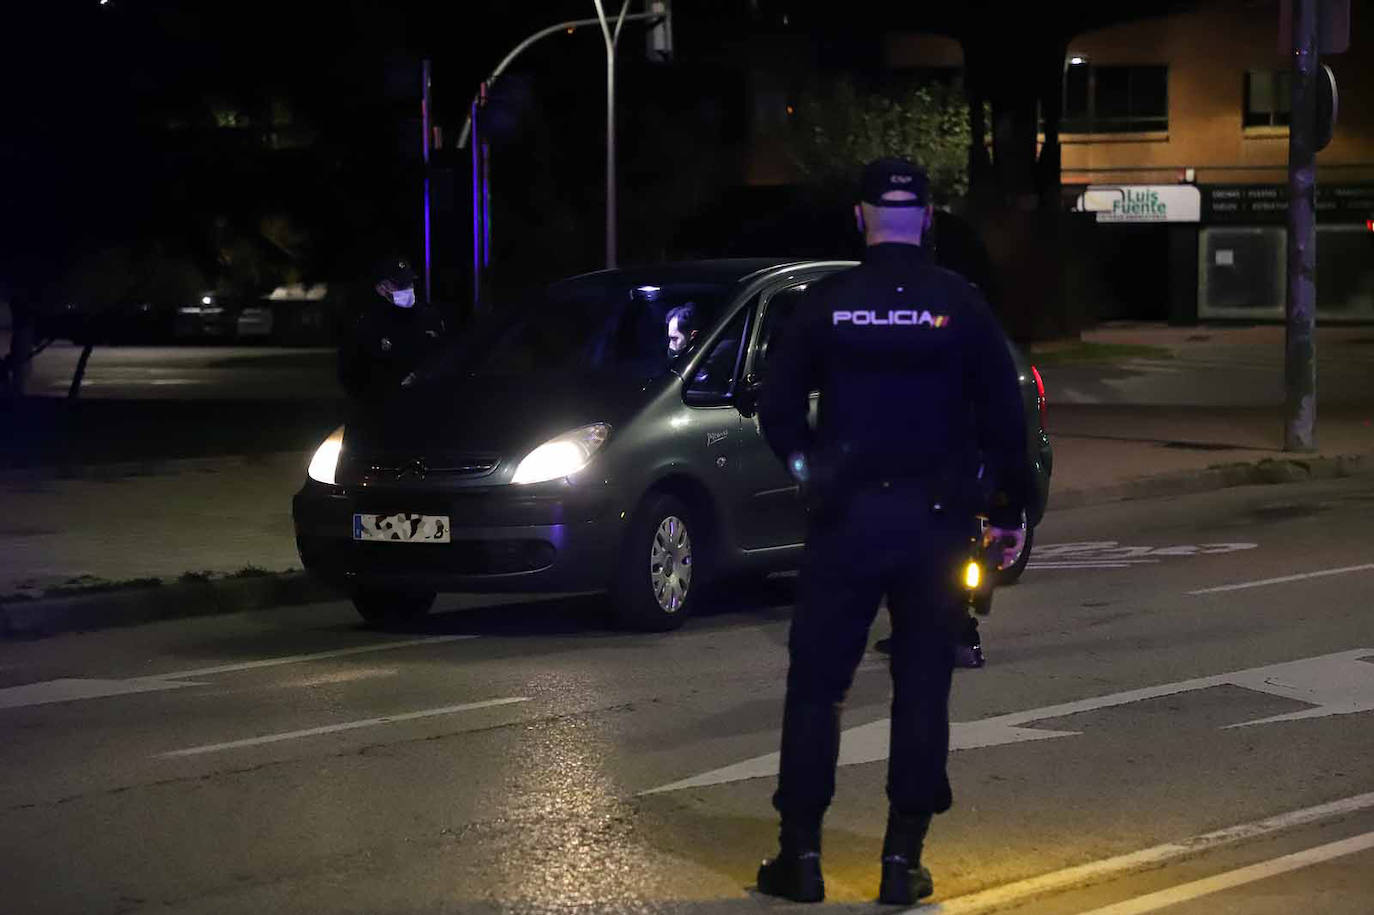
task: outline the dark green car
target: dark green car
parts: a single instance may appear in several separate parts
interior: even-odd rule
[[[554,283],[533,300],[494,316],[427,367],[417,385],[384,402],[358,409],[318,450],[293,506],[298,549],[306,570],[348,589],[359,612],[369,621],[398,620],[426,613],[438,592],[562,592],[610,590],[619,618],[637,628],[664,630],[681,626],[711,580],[795,568],[800,559],[806,517],[794,483],[767,447],[749,401],[767,370],[769,342],[788,319],[806,285],[852,262],[784,262],[752,259],[707,261],[598,272]],[[1021,379],[1038,492],[1025,521],[1030,535],[1047,501],[1052,454],[1043,419],[1044,397],[1037,372],[1013,351]],[[668,350],[668,313],[690,302],[698,330],[677,355]],[[1030,555],[1028,547],[1003,577],[1014,580]]]

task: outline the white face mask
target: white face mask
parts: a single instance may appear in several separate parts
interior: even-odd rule
[[[413,288],[406,288],[393,291],[392,296],[393,302],[397,307],[404,308],[411,308],[415,302],[415,294]]]

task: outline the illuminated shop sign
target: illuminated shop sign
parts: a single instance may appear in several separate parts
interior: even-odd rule
[[[1098,223],[1196,223],[1200,221],[1201,209],[1201,195],[1197,186],[1186,184],[1172,185],[1096,185],[1087,187],[1075,200],[1074,211],[1095,213]]]

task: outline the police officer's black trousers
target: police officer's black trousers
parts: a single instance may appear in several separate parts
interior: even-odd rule
[[[928,494],[895,488],[864,490],[811,524],[789,639],[790,662],[784,718],[779,780],[773,803],[783,817],[784,833],[819,836],[820,821],[834,794],[842,703],[867,645],[870,627],[885,595],[892,623],[891,664],[893,691],[887,792],[891,807],[903,815],[937,814],[950,808],[952,797],[946,772],[949,738],[948,703],[956,641],[964,619],[959,574],[977,524],[971,514],[933,510]]]

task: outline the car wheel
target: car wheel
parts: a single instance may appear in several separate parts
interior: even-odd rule
[[[704,547],[694,515],[685,503],[671,495],[659,494],[650,496],[636,513],[627,532],[612,593],[616,617],[625,626],[646,631],[667,631],[681,627],[690,613],[701,584],[694,558]]]
[[[372,624],[397,623],[408,622],[426,616],[437,597],[435,591],[405,591],[381,588],[358,587],[353,589],[350,595],[355,608],[364,620]]]
[[[997,571],[996,576],[996,585],[1001,586],[1013,585],[1018,582],[1028,563],[1032,552],[1034,537],[1034,527],[1027,524],[1023,516],[1022,527],[1024,535],[1023,547],[1012,564]]]

